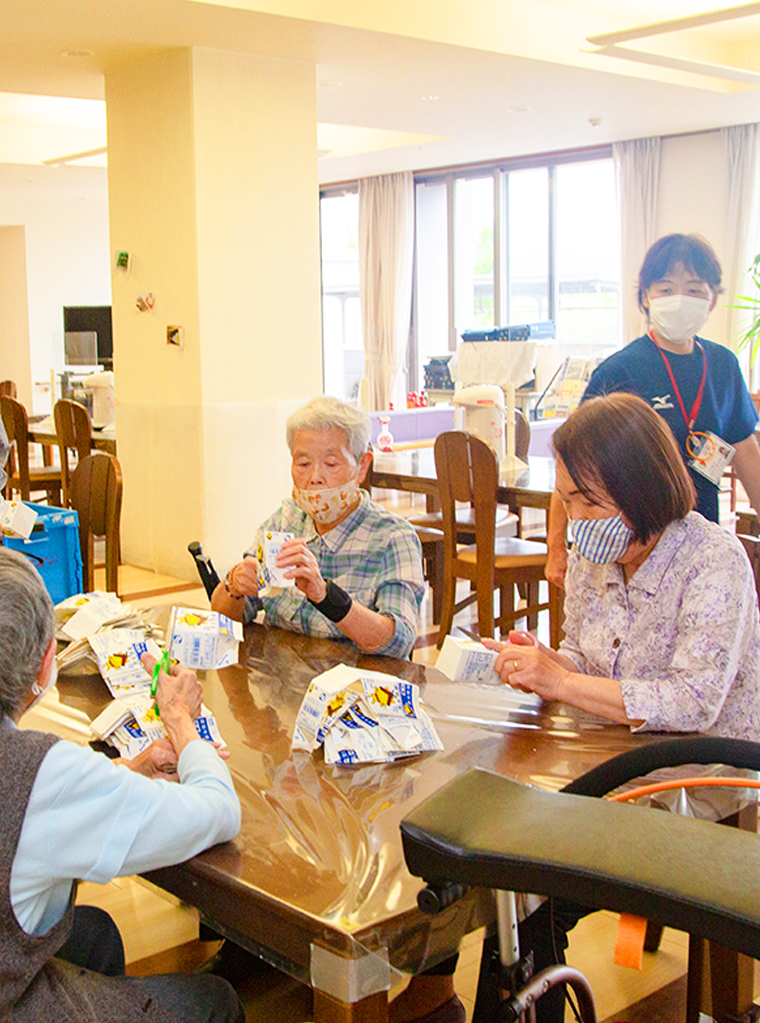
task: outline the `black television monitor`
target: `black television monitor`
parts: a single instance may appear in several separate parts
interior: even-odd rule
[[[95,332],[97,336],[97,362],[107,369],[111,369],[113,357],[112,326],[111,306],[94,306],[80,307],[64,307],[63,311],[64,325],[64,333]]]

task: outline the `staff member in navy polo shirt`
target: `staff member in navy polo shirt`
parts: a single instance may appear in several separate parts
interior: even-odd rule
[[[721,288],[721,267],[711,246],[698,236],[675,234],[661,238],[648,251],[639,275],[638,305],[647,315],[650,331],[601,363],[589,380],[583,399],[621,391],[640,395],[666,420],[676,438],[697,490],[697,510],[710,520],[718,522],[718,487],[727,455],[733,450],[733,465],[755,511],[760,510],[760,451],[754,433],[758,417],[735,355],[725,347],[697,336],[715,305]],[[567,561],[566,544],[567,518],[556,494],[551,505],[547,578],[562,586]]]

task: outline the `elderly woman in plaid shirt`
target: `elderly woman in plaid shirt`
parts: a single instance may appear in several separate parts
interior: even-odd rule
[[[408,658],[416,637],[416,625],[424,587],[420,545],[414,530],[405,520],[374,503],[360,487],[370,466],[370,422],[366,415],[334,397],[316,398],[290,416],[285,428],[292,461],[293,494],[263,523],[243,561],[234,565],[213,595],[212,608],[240,621],[250,621],[262,607],[270,624],[309,635],[349,639],[363,651]],[[295,535],[283,544],[276,563],[296,585],[268,595],[259,592],[265,533],[285,531]]]

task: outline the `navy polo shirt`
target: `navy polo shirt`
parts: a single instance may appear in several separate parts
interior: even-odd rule
[[[688,457],[685,444],[688,431],[668,372],[659,350],[649,336],[642,336],[608,358],[594,371],[582,399],[623,391],[638,395],[665,419],[675,436],[685,461]],[[703,399],[694,427],[694,431],[713,432],[732,445],[745,439],[753,433],[758,417],[735,355],[727,347],[699,338],[708,365]],[[697,394],[702,376],[703,360],[697,345],[689,354],[666,353],[688,415]],[[718,488],[706,478],[689,469],[697,494],[697,510],[710,520],[718,522]]]

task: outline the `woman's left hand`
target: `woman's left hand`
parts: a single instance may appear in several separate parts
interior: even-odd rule
[[[277,558],[277,567],[291,569],[285,573],[285,577],[294,579],[297,588],[310,600],[318,603],[325,599],[327,592],[327,586],[321,574],[319,566],[315,557],[302,539],[294,538],[283,543],[281,550]]]
[[[140,753],[130,760],[120,758],[113,762],[122,764],[137,773],[153,779],[161,778],[168,781],[177,782],[177,755],[171,741],[166,737],[155,741]]]
[[[562,699],[561,690],[565,680],[570,672],[551,657],[549,653],[538,647],[530,645],[511,643],[501,643],[488,639],[482,639],[483,645],[499,652],[494,668],[503,682],[518,690],[535,693],[548,701],[557,701]]]

